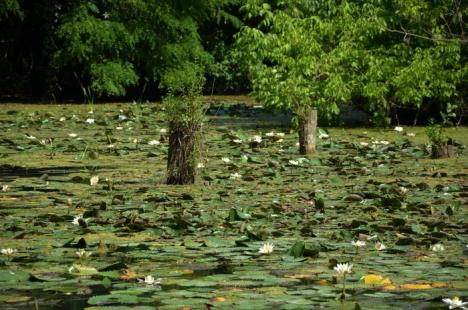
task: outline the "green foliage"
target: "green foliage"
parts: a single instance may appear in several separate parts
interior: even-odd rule
[[[16,15],[20,17],[23,17],[23,13],[17,0],[2,0],[0,3],[0,21],[7,18],[11,15]]]
[[[125,94],[127,86],[133,85],[138,82],[138,77],[133,69],[133,65],[130,63],[119,63],[107,61],[101,64],[92,64],[90,70],[90,74],[92,82],[91,87],[97,94],[99,96],[103,94],[112,95],[121,95]]]
[[[447,142],[447,138],[444,133],[443,130],[443,126],[440,124],[436,124],[432,122],[431,123],[430,125],[426,127],[426,133],[432,145],[441,145],[446,143]]]
[[[136,84],[140,81],[155,83],[161,88],[172,93],[182,93],[197,83],[206,70],[213,62],[211,55],[204,50],[198,31],[199,24],[210,18],[227,19],[228,15],[222,13],[225,5],[237,2],[232,0],[194,1],[189,3],[181,1],[169,1],[163,2],[154,0],[148,1],[137,0],[133,1],[112,2],[84,1],[64,16],[63,23],[58,27],[57,36],[60,42],[59,48],[55,55],[54,64],[58,72],[65,72],[71,69],[80,72],[80,80],[98,95],[124,95],[128,87]]]
[[[362,98],[363,107],[374,116],[374,120],[386,118],[391,108],[402,107],[419,110],[429,103],[438,105],[441,112],[460,112],[466,97],[467,64],[467,41],[464,29],[468,9],[460,5],[460,1],[433,3],[429,1],[398,1],[394,2],[370,1],[334,1],[330,0],[312,1],[273,1],[249,0],[243,7],[248,23],[237,36],[237,58],[248,70],[255,96],[271,107],[288,109],[300,114],[309,107],[316,107],[329,116],[337,113],[339,104],[348,102],[353,98]]]
[[[363,7],[347,2],[321,1],[311,2],[303,1],[275,2],[271,5],[263,1],[248,1],[243,8],[248,18],[260,20],[256,27],[245,26],[237,37],[239,59],[243,59],[248,67],[256,97],[272,107],[289,109],[302,116],[309,107],[316,107],[328,117],[339,112],[338,105],[350,100],[357,83],[356,78],[362,57],[361,49],[369,36],[383,31],[381,21],[372,19],[371,8],[363,11]]]

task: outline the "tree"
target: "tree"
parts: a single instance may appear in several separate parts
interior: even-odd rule
[[[339,104],[350,100],[358,82],[356,76],[362,60],[362,51],[368,37],[382,31],[381,20],[374,20],[371,7],[360,7],[348,1],[334,1],[330,0],[316,1],[272,1],[250,0],[242,7],[251,25],[243,27],[237,38],[238,59],[243,59],[248,67],[255,97],[270,107],[291,110],[297,117],[299,128],[299,136],[300,154],[312,154],[315,150],[316,109],[327,117],[339,112]]]
[[[384,31],[369,42],[366,57],[366,65],[362,66],[361,87],[360,93],[368,100],[365,108],[373,114],[375,120],[380,120],[387,124],[391,121],[389,114],[393,113],[397,122],[399,121],[397,111],[398,107],[414,110],[414,126],[416,124],[421,111],[433,107],[445,117],[449,115],[461,114],[466,101],[468,74],[468,67],[466,63],[468,56],[467,18],[468,8],[461,0],[449,1],[427,1],[415,0],[407,1],[399,0],[398,1],[376,2],[372,4],[378,9],[374,10],[375,17],[383,20]]]
[[[149,83],[155,86],[167,96],[164,101],[168,118],[169,129],[168,184],[194,183],[195,179],[196,148],[202,121],[203,106],[197,98],[204,84],[204,74],[213,62],[210,54],[204,50],[198,31],[200,24],[213,17],[228,17],[223,11],[223,7],[228,4],[235,4],[238,0],[201,0],[191,1],[173,0],[169,1],[149,0],[127,0],[123,1],[81,1],[65,16],[57,34],[61,44],[55,55],[54,64],[59,74],[75,73],[85,95],[93,98],[90,94],[114,96],[124,95],[129,87]]]

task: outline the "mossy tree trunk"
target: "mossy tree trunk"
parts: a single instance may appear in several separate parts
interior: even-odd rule
[[[449,142],[447,143],[436,143],[432,144],[432,151],[431,158],[435,159],[446,158],[450,158],[455,156],[455,148],[453,144]]]
[[[197,140],[200,128],[200,123],[192,124],[180,124],[172,121],[169,126],[169,143],[167,167],[167,184],[177,185],[192,184],[195,182],[196,172],[196,152]]]
[[[306,112],[305,116],[300,118],[299,123],[299,150],[300,154],[307,155],[314,154],[316,151],[316,141],[317,119],[317,109],[311,108]]]

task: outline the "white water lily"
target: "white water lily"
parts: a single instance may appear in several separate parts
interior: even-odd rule
[[[110,148],[114,148],[116,146],[113,144],[108,144],[110,145],[105,146],[110,149]]]
[[[160,143],[160,141],[156,140],[152,140],[147,143],[150,145],[159,145]]]
[[[280,143],[284,142],[284,139],[279,139],[275,142]]]
[[[334,268],[334,269],[338,274],[342,275],[351,274],[353,266],[353,264],[343,263],[345,264],[337,264]]]
[[[88,258],[92,253],[93,252],[88,252],[83,249],[81,249],[78,251],[74,253],[80,258]]]
[[[325,133],[320,133],[318,137],[320,139],[328,139],[329,137],[329,135]]]
[[[363,146],[367,146],[370,144],[367,142],[360,142],[360,145]]]
[[[468,302],[464,302],[458,297],[456,296],[452,298],[445,298],[441,300],[446,304],[449,305],[449,309],[458,309],[456,308],[464,309],[466,310],[467,308]]]
[[[72,219],[72,224],[75,225],[80,225],[79,221],[80,219],[83,220],[83,215],[81,214],[76,216],[75,216],[73,220]]]
[[[409,189],[405,187],[400,187],[397,189],[398,193],[401,193],[399,194],[404,195],[408,193]]]
[[[205,167],[206,166],[202,163],[198,163],[197,165],[197,169],[198,167],[200,169]]]
[[[288,163],[292,165],[297,166],[299,165],[299,161],[293,160],[289,160],[289,162]]]
[[[275,136],[280,137],[284,137],[285,135],[285,133],[281,132],[275,134],[277,135]]]
[[[399,126],[395,126],[397,127],[394,127],[394,130],[398,132],[403,132],[404,131],[403,127]]]
[[[92,118],[87,118],[89,119],[86,119],[85,123],[90,124],[94,124],[95,122],[96,121]]]
[[[95,111],[92,110],[88,111],[88,114],[94,114],[94,112]]]
[[[29,135],[27,133],[26,138],[32,140],[36,140],[37,138],[35,136]]]
[[[93,186],[97,185],[99,181],[99,176],[97,175],[93,175],[90,179],[90,185]]]
[[[275,135],[275,133],[273,132],[269,132],[265,134],[265,136],[270,137],[276,136]]]
[[[167,133],[167,129],[163,128],[158,131],[162,134],[163,134]]]
[[[274,245],[271,243],[264,243],[259,249],[259,253],[262,254],[267,254],[267,255],[272,253],[274,249]]]
[[[242,177],[239,173],[235,172],[237,173],[230,174],[230,178],[233,179],[240,179]]]
[[[12,256],[16,251],[17,253],[17,250],[12,248],[4,248],[6,249],[2,249],[1,252],[4,256],[5,255],[9,257]]]
[[[5,184],[6,185],[2,185],[2,191],[5,192],[9,191],[9,185]]]
[[[431,251],[437,252],[441,252],[445,251],[445,247],[442,244],[438,243],[436,244],[434,244],[431,249],[433,250]]]
[[[416,134],[412,132],[409,132],[405,135],[412,137],[414,137]]]
[[[364,241],[359,240],[355,241],[354,240],[350,243],[354,246],[357,247],[362,247],[366,245],[366,242]]]
[[[61,122],[64,122],[66,119],[66,117],[62,117],[58,120]]]
[[[258,135],[255,135],[252,139],[253,142],[260,143],[262,142],[262,137]]]
[[[68,136],[72,138],[78,137],[77,136],[77,134],[75,133],[69,133]]]
[[[232,161],[227,157],[223,157],[221,160],[225,163],[228,163]]]
[[[127,117],[124,115],[119,115],[118,118],[119,121],[123,121],[127,120]]]
[[[382,251],[386,249],[386,247],[383,243],[377,242],[375,245],[375,249],[378,251]]]
[[[150,275],[147,276],[146,275],[144,279],[138,279],[139,284],[140,283],[143,283],[147,285],[156,285],[160,284],[162,279],[161,278],[157,278],[157,279]]]
[[[234,139],[232,142],[236,144],[242,144],[243,141],[240,139]]]
[[[388,141],[382,140],[381,139],[380,144],[384,145],[388,145],[391,143]]]
[[[117,125],[116,130],[123,130],[123,127],[122,126],[118,126]]]

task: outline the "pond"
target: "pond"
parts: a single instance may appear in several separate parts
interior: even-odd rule
[[[164,184],[167,155],[167,131],[158,104],[46,105],[3,104],[0,110],[0,247],[5,250],[0,259],[0,308],[6,309],[325,309],[447,309],[442,299],[456,296],[468,300],[466,207],[468,194],[467,128],[451,128],[446,131],[458,144],[455,159],[431,160],[423,128],[405,127],[403,132],[386,129],[358,128],[321,128],[317,154],[310,157],[298,156],[296,135],[288,126],[289,115],[274,114],[230,99],[210,108],[204,134],[197,184],[189,186],[169,186]],[[334,269],[338,263],[353,264],[351,271],[345,278]],[[260,253],[265,242],[273,245],[272,253]]]

